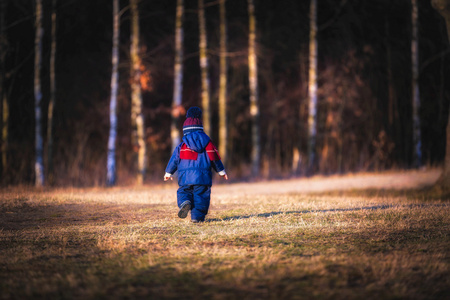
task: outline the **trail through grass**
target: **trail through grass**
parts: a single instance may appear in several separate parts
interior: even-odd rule
[[[213,187],[212,206],[206,222],[199,225],[177,218],[175,186],[78,190],[68,189],[42,191],[13,189],[2,190],[0,202],[0,299],[291,299],[448,299],[450,295],[450,203],[412,190],[411,182],[418,187],[426,186],[435,173],[410,173],[397,174],[405,184],[390,185],[399,193],[383,193],[380,186],[366,185],[355,193],[356,180],[367,180],[367,176],[336,177],[308,179],[266,183],[233,184]],[[302,192],[298,186],[320,186],[320,181],[324,185],[323,192],[315,188]],[[346,189],[335,181],[352,182]],[[397,176],[386,173],[393,180]],[[327,187],[340,186],[333,190]]]

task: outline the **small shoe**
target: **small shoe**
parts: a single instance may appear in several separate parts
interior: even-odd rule
[[[201,223],[204,221],[193,219],[190,221],[193,223]]]
[[[191,202],[187,200],[181,204],[180,209],[178,213],[178,217],[181,218],[186,218],[191,208]]]

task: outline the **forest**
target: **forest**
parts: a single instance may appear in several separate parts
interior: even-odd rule
[[[100,1],[78,0],[0,0],[0,87],[2,124],[1,147],[1,185],[103,186],[109,184],[126,185],[161,181],[175,141],[179,137],[187,108],[194,106],[202,107],[205,126],[219,149],[231,179],[239,180],[334,174],[443,166],[445,162],[450,98],[450,50],[445,19],[432,5],[431,0],[199,0],[126,0]],[[110,158],[114,163],[114,180],[109,181]],[[115,128],[114,139],[111,143],[111,128]]]

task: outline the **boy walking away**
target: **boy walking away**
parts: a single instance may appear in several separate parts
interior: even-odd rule
[[[178,170],[178,180],[179,188],[177,191],[177,202],[179,209],[178,216],[185,219],[191,210],[191,221],[195,223],[204,221],[210,205],[210,198],[212,182],[212,168],[222,177],[228,180],[226,172],[217,150],[211,141],[209,136],[203,132],[202,115],[201,109],[197,107],[191,107],[187,112],[185,121],[183,125],[183,135],[182,143],[176,147],[168,163],[164,177],[164,181],[173,180],[173,174]]]

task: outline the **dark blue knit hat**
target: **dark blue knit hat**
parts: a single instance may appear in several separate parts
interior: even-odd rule
[[[185,135],[192,132],[197,131],[203,131],[202,116],[202,110],[198,107],[192,107],[190,108],[189,108],[186,114],[186,119],[183,125],[183,134]]]

